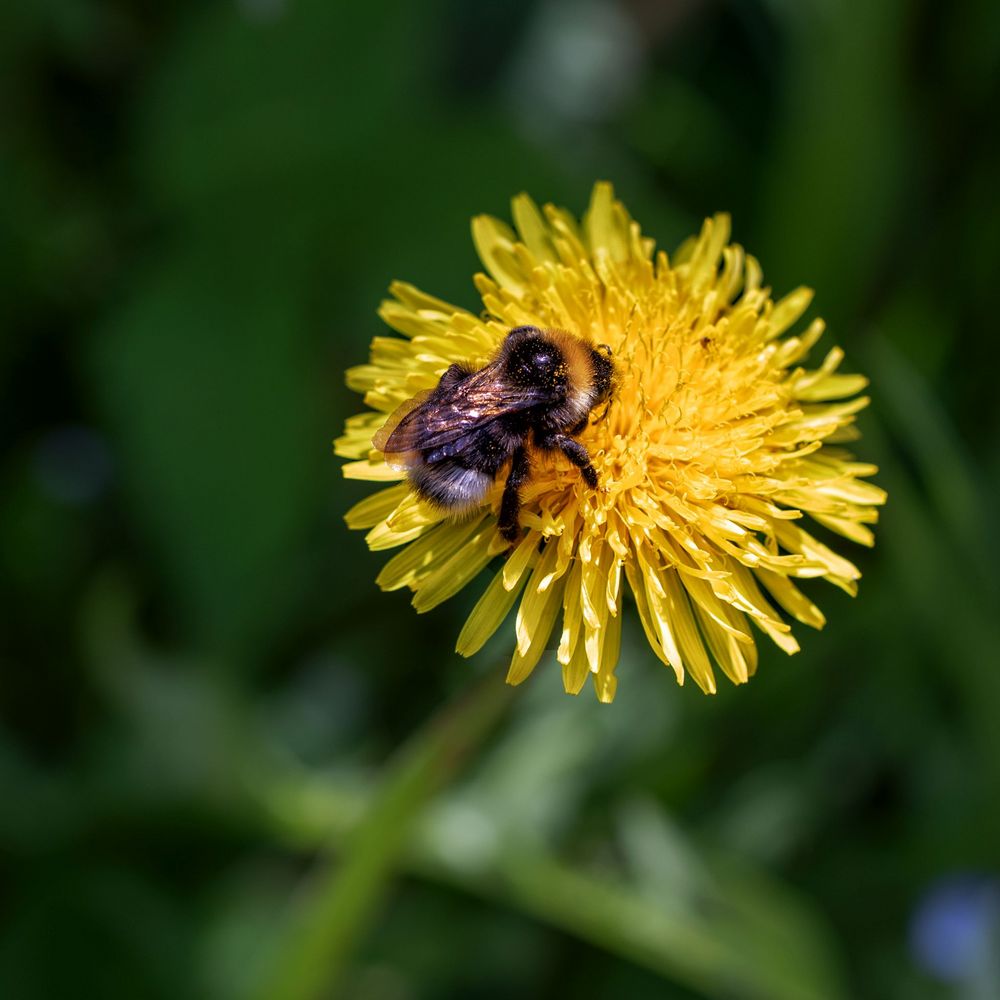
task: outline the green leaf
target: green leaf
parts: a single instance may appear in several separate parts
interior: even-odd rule
[[[215,651],[251,657],[298,593],[295,557],[317,503],[321,463],[328,455],[327,439],[317,421],[319,397],[311,330],[302,314],[294,272],[302,264],[301,246],[273,231],[266,242],[249,243],[251,235],[237,229],[228,240],[209,232],[201,242],[149,264],[133,284],[129,297],[96,332],[92,345],[92,371],[121,465],[130,509],[135,512],[139,537],[153,549],[189,633]]]

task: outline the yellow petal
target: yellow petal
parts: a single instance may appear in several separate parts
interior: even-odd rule
[[[584,219],[584,231],[588,247],[595,257],[602,253],[609,255],[612,261],[622,261],[627,258],[629,249],[628,218],[615,200],[612,184],[605,182],[598,182],[593,189],[590,204]]]
[[[533,571],[525,588],[517,614],[515,630],[517,638],[516,648],[507,676],[508,683],[518,684],[529,675],[545,650],[562,601],[565,578],[561,578],[545,589],[539,590],[539,584],[554,564],[556,556],[556,546],[549,544]]]
[[[648,612],[650,624],[659,639],[659,644],[666,661],[673,669],[678,683],[682,685],[685,673],[685,665],[675,631],[675,623],[676,611],[660,574],[640,553],[639,558],[645,602]]]
[[[345,515],[345,520],[348,526],[353,529],[370,528],[382,521],[395,509],[410,489],[405,485],[398,485],[376,492],[353,506]]]
[[[737,641],[731,632],[720,627],[718,620],[707,614],[703,608],[695,603],[694,608],[702,634],[715,661],[730,680],[734,683],[746,683],[753,671],[746,655],[747,651],[755,648],[752,643],[744,644]]]
[[[775,599],[787,612],[802,623],[818,629],[823,628],[826,620],[820,609],[807,598],[786,576],[764,569],[756,571],[756,576]]]
[[[526,286],[526,278],[514,253],[516,237],[510,228],[493,217],[481,215],[472,219],[472,235],[476,250],[485,268],[500,286],[518,295],[523,294]]]
[[[527,652],[539,638],[539,622],[543,621],[545,610],[549,603],[553,588],[549,586],[543,587],[542,583],[551,573],[555,566],[557,555],[557,547],[549,542],[533,569],[518,611],[516,626],[517,649],[523,653]],[[542,639],[543,645],[548,639],[548,632]]]
[[[365,536],[365,541],[371,551],[380,551],[397,547],[418,538],[427,531],[427,525],[419,525],[412,527],[405,531],[397,531],[388,526],[386,522],[381,522],[371,529]]]
[[[564,688],[567,693],[575,695],[579,694],[587,678],[590,674],[589,667],[583,643],[579,641],[570,658],[562,667],[562,673]]]
[[[782,521],[775,524],[775,535],[782,546],[790,552],[803,554],[810,560],[822,563],[826,567],[827,575],[848,580],[860,579],[860,573],[850,561],[840,556],[800,527],[787,521]]]
[[[508,671],[507,682],[515,685],[521,683],[532,671],[544,652],[558,613],[561,603],[564,580],[560,579],[544,593],[533,624],[530,644],[523,652],[520,647],[516,648]],[[522,598],[522,606],[526,598]]]
[[[582,603],[581,590],[582,568],[580,561],[576,560],[567,574],[564,595],[563,627],[557,652],[557,660],[565,666],[569,664],[577,648],[581,630],[582,616],[581,607]]]
[[[456,644],[456,652],[463,656],[468,657],[479,651],[500,626],[509,613],[519,595],[526,575],[521,576],[512,588],[505,586],[503,570],[497,572],[468,617],[461,631]]]
[[[627,562],[626,567],[626,577],[634,597],[642,626],[649,644],[655,654],[665,665],[672,666],[666,654],[650,609],[644,582],[640,573],[632,562]],[[675,667],[675,674],[679,684],[683,684],[683,670]],[[574,650],[573,658],[575,661],[578,650]],[[583,661],[586,668],[586,657]]]
[[[382,459],[375,461],[366,459],[359,461],[346,463],[342,468],[342,473],[345,479],[385,482],[397,482],[405,477],[405,472],[388,466]]]
[[[391,529],[398,532],[404,532],[413,527],[425,527],[439,522],[448,516],[447,512],[429,504],[410,491],[401,501],[397,507],[386,519],[387,526]]]
[[[415,584],[430,573],[432,569],[441,565],[457,551],[462,550],[476,534],[482,530],[483,519],[476,520],[460,524],[448,522],[434,526],[387,562],[376,578],[377,585],[383,590],[391,591]]]
[[[671,570],[663,574],[662,579],[669,602],[671,618],[670,626],[676,637],[685,668],[702,690],[706,693],[715,693],[717,689],[710,663],[689,602],[675,571]]]
[[[730,232],[730,217],[724,213],[718,213],[710,219],[705,220],[700,236],[694,245],[692,254],[687,264],[689,286],[693,291],[701,290],[715,279],[717,265]]]
[[[527,532],[522,538],[506,560],[502,572],[505,588],[512,589],[522,579],[525,569],[537,561],[538,549],[540,538],[535,532]]]
[[[424,613],[451,597],[481,572],[493,557],[491,547],[495,534],[495,525],[489,520],[457,551],[438,565],[425,577],[417,582],[417,588],[412,604],[418,613]]]
[[[875,537],[873,532],[863,524],[848,518],[818,514],[812,514],[814,520],[840,535],[856,543],[869,547],[874,545]]]
[[[403,304],[415,311],[427,311],[445,316],[449,316],[466,312],[463,309],[426,293],[410,283],[396,280],[390,284],[389,291]]]
[[[549,230],[544,218],[533,200],[523,192],[512,200],[512,213],[518,233],[531,253],[537,261],[556,261],[556,256],[549,237]]]
[[[613,701],[617,687],[617,679],[614,672],[618,662],[620,651],[622,615],[610,615],[603,631],[603,640],[600,658],[600,669],[593,675],[595,690],[600,701],[607,704]]]
[[[805,313],[812,301],[814,294],[813,289],[801,286],[787,295],[776,304],[769,318],[769,337],[774,338],[785,332]]]

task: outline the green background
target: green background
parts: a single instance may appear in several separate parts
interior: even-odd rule
[[[224,4],[41,0],[0,9],[0,574],[0,996],[13,999],[341,996],[371,1000],[532,997],[983,998],[1000,996],[1000,631],[996,510],[1000,486],[995,293],[1000,252],[1000,7],[992,0],[857,3],[781,0],[667,3],[253,0]],[[865,575],[856,601],[823,584],[808,588],[830,620],[792,660],[767,647],[752,684],[707,698],[657,664],[630,617],[614,706],[562,695],[556,665],[545,660],[446,788],[420,812],[450,749],[410,776],[392,755],[441,705],[478,684],[496,693],[510,627],[471,663],[452,653],[454,636],[485,581],[424,617],[372,583],[382,561],[341,518],[369,487],[343,481],[329,443],[360,402],[343,387],[343,369],[365,360],[381,295],[394,277],[476,310],[469,217],[482,211],[506,217],[516,191],[582,211],[596,178],[609,178],[645,231],[669,250],[722,209],[778,294],[807,283],[852,369],[873,380],[858,455],[879,464],[889,498],[874,551],[849,549]],[[382,803],[358,835],[351,835],[368,801]],[[346,960],[329,962],[337,934]]]

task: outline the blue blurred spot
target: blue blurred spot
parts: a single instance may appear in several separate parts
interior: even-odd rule
[[[910,947],[915,961],[925,971],[944,981],[965,981],[975,978],[989,961],[1000,934],[1000,882],[994,877],[970,873],[949,876],[936,883],[926,892],[913,917],[910,929]]]

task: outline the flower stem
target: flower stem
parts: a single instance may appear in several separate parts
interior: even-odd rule
[[[452,778],[468,755],[482,743],[510,702],[511,689],[493,672],[435,716],[403,746],[364,817],[343,846],[336,859],[324,858],[309,877],[271,953],[271,960],[251,992],[251,1000],[306,1000],[335,996],[354,949],[372,923],[420,809]]]

